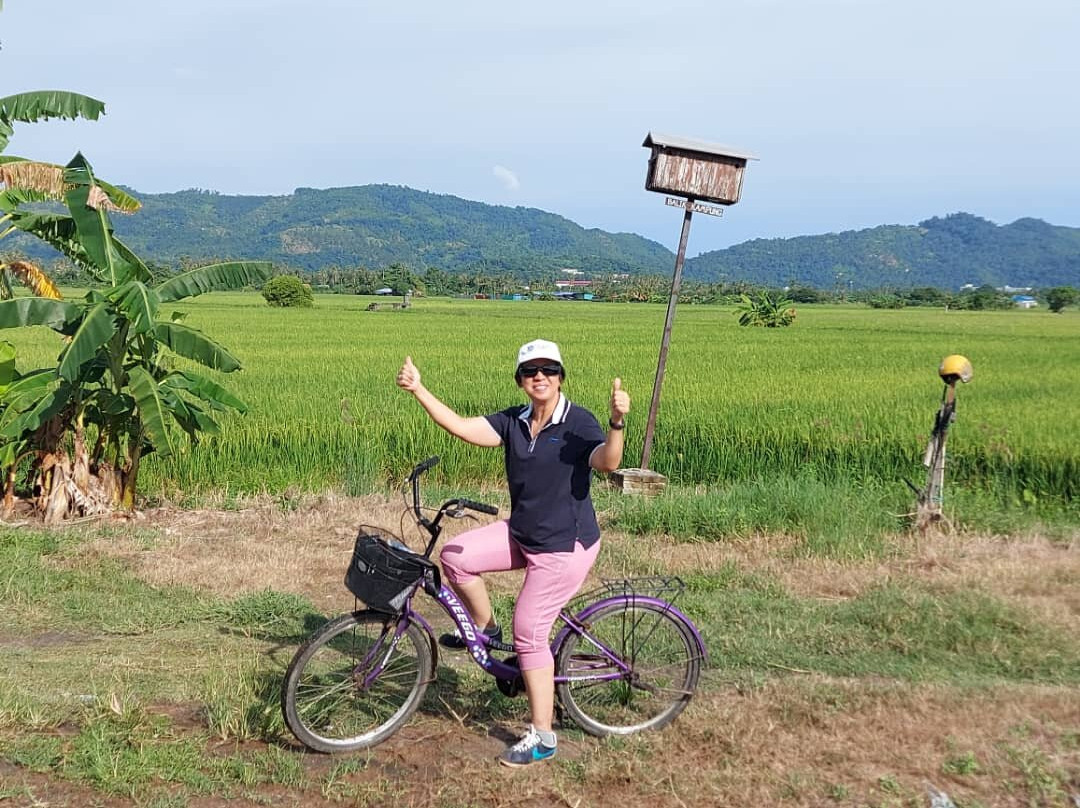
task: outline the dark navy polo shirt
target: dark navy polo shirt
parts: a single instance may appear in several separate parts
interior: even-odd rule
[[[600,532],[590,495],[591,469],[589,463],[592,452],[607,439],[596,418],[587,410],[573,405],[562,393],[560,399],[550,422],[541,429],[535,439],[531,437],[528,420],[531,413],[531,404],[512,407],[485,417],[502,440],[511,504],[509,527],[512,537],[527,550],[543,552],[572,552],[576,541],[588,548],[599,539]]]

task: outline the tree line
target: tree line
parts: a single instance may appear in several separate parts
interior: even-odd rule
[[[569,277],[556,271],[511,272],[482,263],[457,273],[433,266],[419,271],[399,261],[382,267],[330,267],[313,271],[275,264],[274,275],[292,275],[302,280],[315,293],[370,295],[388,288],[393,295],[493,297],[524,295],[535,298],[551,298],[559,288],[555,284]],[[684,278],[679,292],[681,304],[739,304],[743,296],[767,292],[781,295],[794,303],[862,303],[874,308],[936,307],[954,310],[1002,310],[1015,307],[1014,293],[986,285],[956,291],[928,285],[911,288],[852,289],[839,286],[820,288],[795,282],[779,286],[743,280],[727,281],[708,281]],[[666,303],[670,293],[671,275],[609,273],[589,276],[590,286],[578,287],[600,301]],[[1080,290],[1068,284],[1027,291],[1041,307],[1057,312],[1080,302]],[[48,275],[61,285],[93,286],[95,279],[69,261],[59,258],[44,265]],[[148,260],[146,264],[159,282],[198,265],[193,259],[183,259],[173,266]]]

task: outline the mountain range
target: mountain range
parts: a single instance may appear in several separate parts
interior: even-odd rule
[[[143,258],[161,264],[235,258],[270,260],[280,267],[312,271],[331,267],[376,269],[398,262],[419,270],[433,266],[451,272],[509,273],[528,277],[573,267],[589,274],[618,273],[671,275],[675,255],[663,245],[638,235],[585,228],[559,215],[532,208],[497,206],[398,186],[371,185],[328,189],[301,188],[285,196],[233,196],[199,189],[153,195],[127,189],[144,203],[141,211],[131,216],[113,215],[116,233]],[[966,284],[1021,287],[1080,286],[1080,230],[1027,217],[1003,226],[968,213],[955,213],[910,225],[887,225],[855,231],[749,241],[687,259],[685,273],[687,280],[745,282],[774,286],[800,284],[823,289],[933,286],[953,290]],[[24,237],[8,245],[38,258],[46,258],[37,242]]]

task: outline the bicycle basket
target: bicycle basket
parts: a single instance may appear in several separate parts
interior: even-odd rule
[[[345,578],[345,587],[369,608],[376,611],[394,613],[400,611],[415,587],[433,567],[432,563],[422,556],[390,547],[381,537],[361,532],[357,537],[352,557]]]

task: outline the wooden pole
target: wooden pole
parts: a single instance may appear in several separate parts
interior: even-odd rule
[[[665,372],[667,356],[680,286],[682,272],[692,215],[691,206],[694,200],[688,198],[685,204],[685,212],[676,259],[669,301],[648,417],[644,439],[641,463],[641,469],[648,469],[649,465],[662,384]]]

